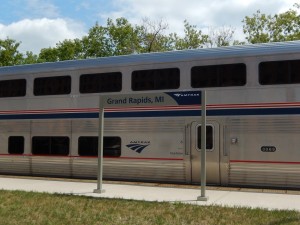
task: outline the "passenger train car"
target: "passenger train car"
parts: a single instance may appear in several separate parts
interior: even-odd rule
[[[170,92],[179,95],[191,91],[199,91],[206,90],[207,100],[207,183],[216,185],[261,186],[289,188],[300,188],[300,42],[287,42],[155,53],[122,56],[9,67],[0,67],[0,174],[14,174],[23,175],[96,178],[97,174],[97,160],[99,95],[115,95],[132,94]],[[125,108],[109,108],[105,110],[104,145],[104,178],[113,179],[165,182],[200,183],[201,129],[200,107],[186,103],[181,105]]]

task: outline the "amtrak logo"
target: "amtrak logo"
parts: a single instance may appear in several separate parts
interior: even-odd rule
[[[125,145],[129,148],[134,151],[138,153],[141,153],[146,147],[150,145],[150,141],[132,141],[129,143],[131,144]]]
[[[179,97],[198,97],[201,95],[198,93],[186,93],[180,94],[182,93],[178,93],[174,94],[174,96]]]

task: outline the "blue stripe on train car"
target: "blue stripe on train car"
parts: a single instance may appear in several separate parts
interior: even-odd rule
[[[213,109],[207,110],[207,116],[238,116],[267,115],[295,115],[300,114],[300,107],[295,107],[293,108],[267,108],[235,109]],[[146,111],[114,112],[105,112],[105,118],[110,118],[143,117],[180,117],[201,116],[201,110],[166,110],[164,111]],[[61,119],[98,118],[99,114],[94,112],[90,113],[86,112],[74,113],[61,113],[29,114],[10,114],[0,115],[0,120],[27,119]]]

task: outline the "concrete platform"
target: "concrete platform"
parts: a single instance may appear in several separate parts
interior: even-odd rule
[[[53,193],[70,194],[84,196],[89,196],[97,198],[117,198],[135,200],[153,201],[162,202],[171,202],[169,203],[179,202],[188,204],[203,205],[216,205],[234,207],[239,207],[262,208],[270,210],[295,210],[300,211],[300,194],[296,191],[277,191],[273,190],[266,192],[262,189],[257,191],[257,189],[220,188],[212,188],[208,187],[206,191],[206,196],[208,197],[208,201],[197,201],[197,199],[200,195],[200,188],[189,188],[189,186],[181,186],[171,187],[167,185],[156,185],[137,183],[124,183],[104,182],[103,188],[106,192],[99,194],[93,192],[97,185],[92,181],[88,182],[79,180],[59,180],[36,178],[4,177],[0,177],[0,189],[5,190],[18,190],[40,192]]]

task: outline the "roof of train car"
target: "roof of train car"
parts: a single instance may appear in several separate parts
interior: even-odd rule
[[[244,56],[242,57],[253,56],[259,56],[275,54],[285,54],[300,53],[300,41],[291,41],[289,42],[282,42],[258,44],[232,46],[213,48],[207,48],[188,50],[174,51],[150,53],[126,55],[120,56],[105,57],[79,60],[72,60],[56,62],[41,63],[37,64],[0,67],[0,75],[16,74],[21,73],[23,74],[28,73],[45,72],[50,70],[54,71],[67,70],[73,70],[85,68],[108,67],[127,66],[131,65],[174,62],[212,59],[235,57]]]

